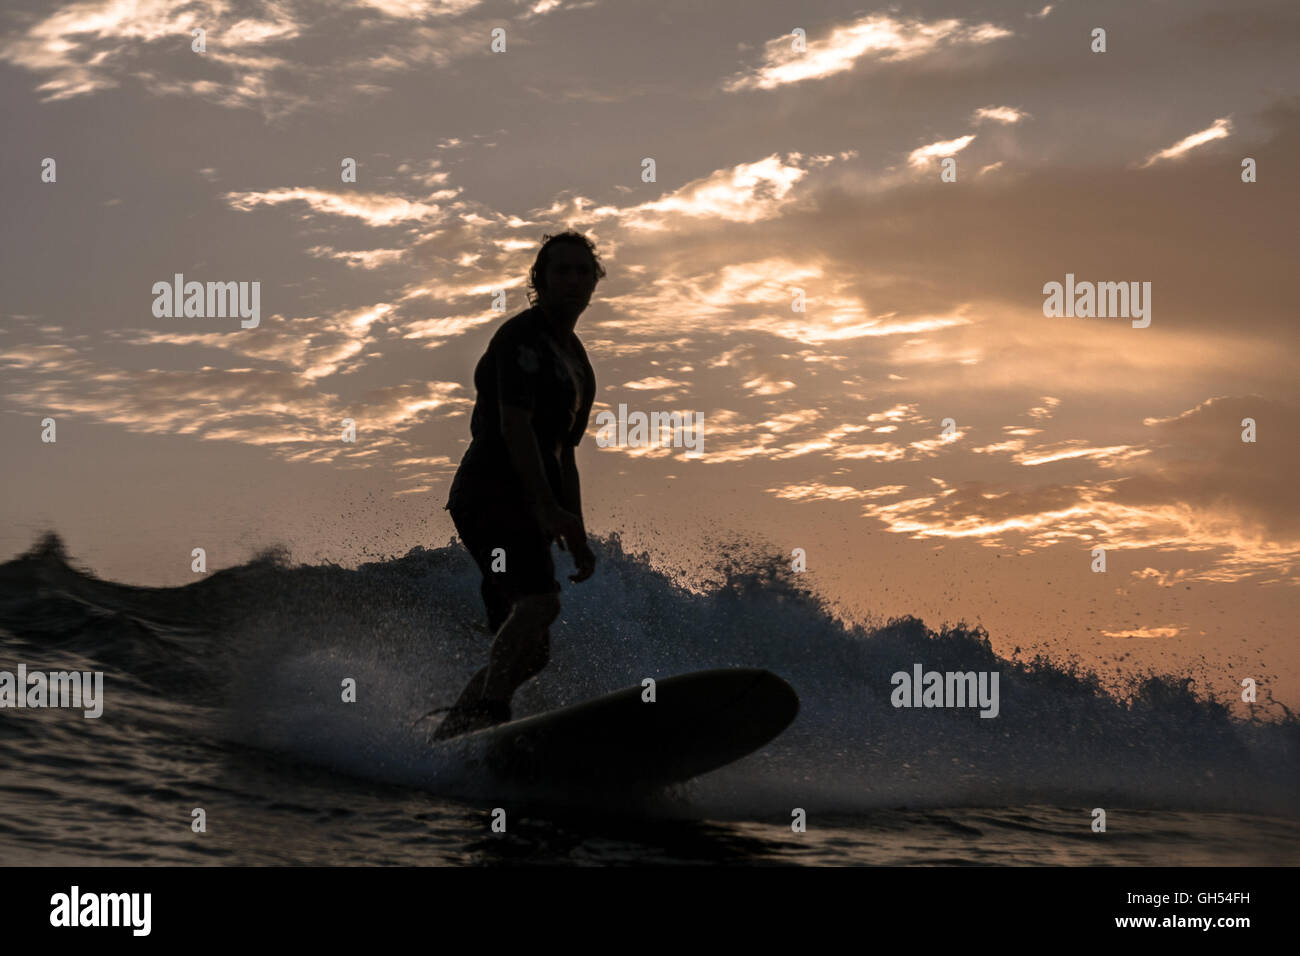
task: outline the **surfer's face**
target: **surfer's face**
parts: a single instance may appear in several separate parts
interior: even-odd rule
[[[573,242],[557,243],[549,252],[549,259],[545,272],[545,287],[538,292],[543,303],[550,312],[567,317],[580,315],[588,305],[596,283],[594,264],[587,250]]]

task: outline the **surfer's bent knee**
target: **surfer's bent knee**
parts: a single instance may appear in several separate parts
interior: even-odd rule
[[[549,625],[559,614],[561,607],[559,596],[552,592],[545,593],[521,595],[516,602],[516,608],[534,620],[541,622],[543,626]]]

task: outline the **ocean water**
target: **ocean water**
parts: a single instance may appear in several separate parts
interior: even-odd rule
[[[297,566],[275,552],[177,588],[144,588],[103,581],[71,560],[52,533],[0,568],[0,671],[103,671],[103,715],[93,720],[72,709],[0,709],[0,863],[7,865],[511,864],[1078,865],[1292,865],[1300,860],[1300,727],[1295,719],[1246,722],[1193,695],[1179,675],[1144,679],[1120,697],[1092,676],[1048,662],[999,659],[979,630],[932,631],[913,618],[869,630],[843,624],[771,562],[725,573],[710,589],[683,588],[612,538],[592,542],[601,562],[596,578],[566,590],[549,668],[515,695],[515,715],[525,716],[667,675],[725,666],[763,666],[788,680],[801,697],[801,712],[785,733],[751,757],[662,793],[598,799],[582,793],[542,806],[430,755],[423,713],[451,702],[491,644],[478,596],[478,571],[459,544],[358,567]],[[977,710],[892,708],[890,674],[916,664],[939,671],[999,671],[1000,709],[996,719],[980,719]],[[341,700],[343,679],[356,680],[356,703]],[[1106,811],[1106,832],[1092,830],[1094,807]],[[505,814],[506,833],[490,829],[497,808]],[[206,832],[191,829],[196,807],[205,814]],[[796,809],[806,815],[806,831],[791,829]]]

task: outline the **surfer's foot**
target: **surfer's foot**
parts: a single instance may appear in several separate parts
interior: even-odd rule
[[[458,736],[510,721],[511,715],[509,704],[505,701],[482,698],[462,708],[453,708],[432,736],[435,741]]]

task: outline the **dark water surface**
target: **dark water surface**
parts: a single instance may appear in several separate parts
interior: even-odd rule
[[[707,595],[684,591],[609,541],[598,551],[606,573],[565,596],[565,611],[554,627],[553,665],[516,696],[517,717],[671,674],[722,666],[763,666],[785,677],[802,697],[800,716],[784,735],[750,758],[651,799],[595,801],[578,792],[562,806],[536,806],[503,789],[470,796],[449,784],[459,769],[431,760],[420,715],[450,700],[487,652],[475,568],[459,545],[358,568],[289,567],[267,558],[209,576],[185,588],[141,588],[104,582],[70,566],[56,537],[0,568],[0,671],[103,671],[103,716],[93,720],[72,709],[0,709],[0,862],[7,865],[230,864],[519,864],[1292,865],[1298,858],[1296,723],[1243,722],[1191,695],[1176,677],[1149,680],[1123,701],[1107,694],[1087,675],[996,657],[978,632],[933,633],[911,619],[872,632],[847,628],[778,576],[738,576]],[[999,670],[1000,715],[982,720],[975,711],[895,709],[889,705],[890,675],[915,663],[939,670]],[[357,703],[339,700],[343,678],[357,681]],[[505,811],[506,833],[490,830],[494,807]],[[1106,832],[1092,832],[1093,808],[1106,811]],[[206,812],[206,833],[190,828],[195,807]],[[790,828],[796,807],[807,813],[806,833]]]

